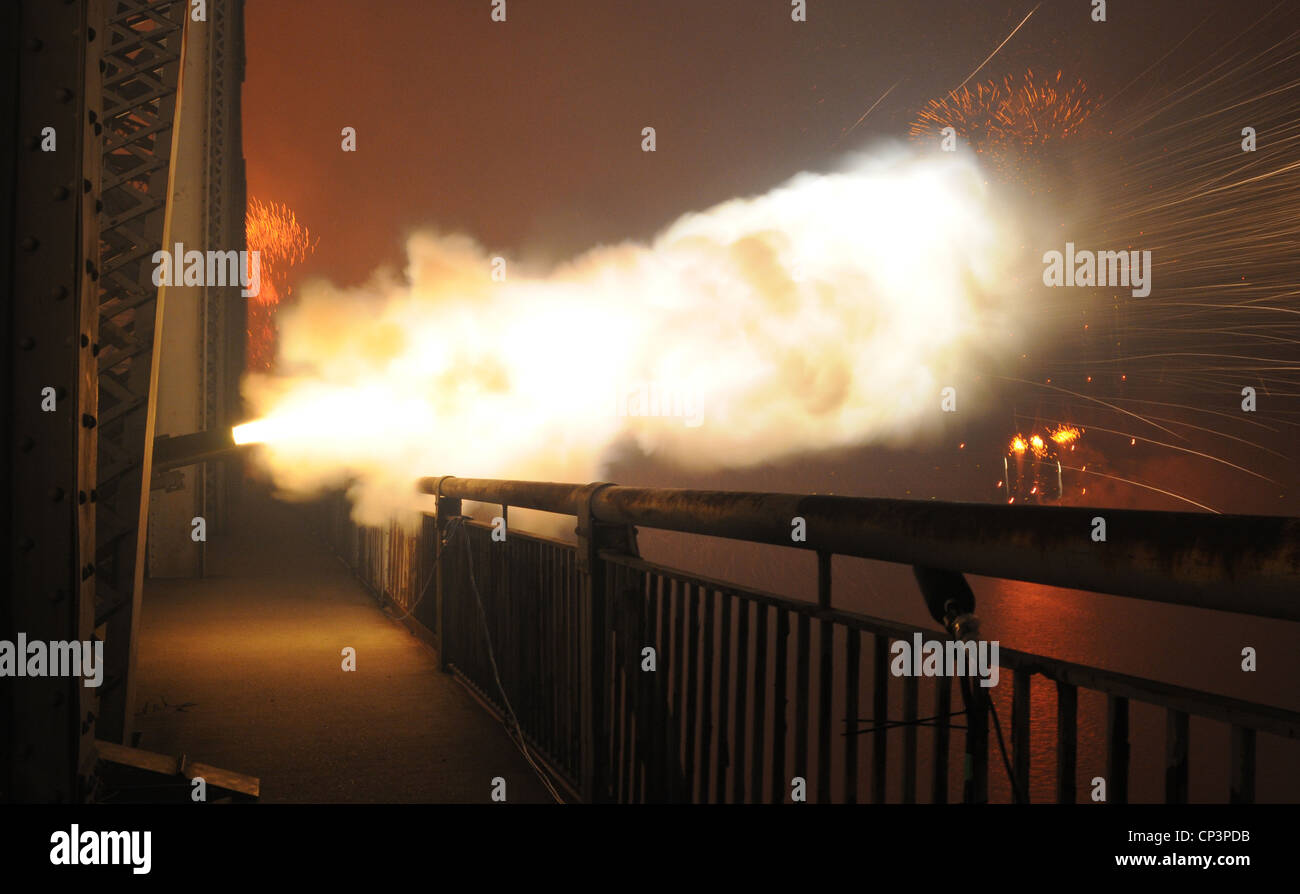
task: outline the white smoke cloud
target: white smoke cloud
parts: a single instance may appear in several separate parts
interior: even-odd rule
[[[1021,241],[976,166],[955,156],[936,153],[924,159],[891,153],[857,159],[836,174],[802,174],[762,196],[739,199],[681,218],[652,241],[596,248],[549,272],[508,267],[505,282],[493,281],[491,255],[466,236],[422,233],[409,239],[406,277],[378,277],[364,289],[341,290],[320,282],[304,284],[298,305],[281,310],[278,373],[248,376],[245,393],[259,419],[242,437],[265,442],[260,454],[283,492],[303,495],[351,479],[357,520],[377,524],[412,511],[416,479],[426,475],[596,481],[613,448],[629,444],[693,468],[745,466],[817,449],[912,439],[939,426],[941,388],[970,380],[971,370],[1004,352],[1009,319],[1015,311],[1013,271]]]

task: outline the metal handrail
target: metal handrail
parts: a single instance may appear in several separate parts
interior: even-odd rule
[[[1300,621],[1300,518],[1068,507],[1023,506],[813,495],[626,487],[609,484],[590,495],[590,510],[596,522],[690,533],[873,559],[1284,620]],[[445,477],[422,479],[421,492],[446,497],[577,516],[586,485]],[[806,540],[792,540],[792,519],[805,519]],[[1097,518],[1105,521],[1106,540],[1093,540]]]

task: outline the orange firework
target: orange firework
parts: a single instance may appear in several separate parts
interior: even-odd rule
[[[1051,439],[1056,443],[1063,446],[1074,443],[1081,436],[1082,431],[1076,427],[1065,425],[1061,425],[1050,433]]]
[[[287,280],[288,271],[306,258],[316,247],[307,230],[299,224],[293,212],[284,204],[264,202],[250,197],[246,214],[246,237],[248,250],[258,252],[260,267],[260,291],[248,306],[247,365],[250,370],[269,370],[273,364],[276,346],[276,307],[292,293]]]
[[[950,127],[978,153],[991,155],[996,165],[1015,167],[1024,158],[1046,146],[1076,136],[1084,129],[1095,106],[1086,84],[1082,80],[1068,81],[1062,71],[1041,80],[1030,69],[1021,76],[1008,75],[1000,82],[991,81],[965,86],[947,96],[933,100],[923,107],[910,129],[912,140],[942,140],[944,129]]]

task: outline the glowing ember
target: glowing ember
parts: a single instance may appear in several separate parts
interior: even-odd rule
[[[1050,439],[1059,445],[1073,444],[1082,434],[1081,430],[1075,427],[1071,426],[1062,425],[1050,433]]]

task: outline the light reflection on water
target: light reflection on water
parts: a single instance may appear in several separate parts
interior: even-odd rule
[[[1024,651],[1294,710],[1300,710],[1300,625],[1008,581],[973,579],[985,637]],[[1165,709],[1130,701],[1131,801],[1161,801],[1164,795]],[[1226,800],[1229,759],[1229,729],[1226,724],[1192,717],[1190,729],[1190,798],[1195,801]],[[1031,688],[1031,792],[1034,801],[1055,799],[1056,692],[1053,682],[1036,676]],[[1080,689],[1078,715],[1078,800],[1089,799],[1087,783],[1095,776],[1105,776],[1105,697]],[[1257,800],[1300,802],[1300,775],[1294,763],[1295,750],[1270,734],[1258,735]],[[1009,743],[1012,692],[1009,674],[1003,674],[994,699]],[[990,760],[990,797],[1009,797],[1006,773]],[[1255,648],[1260,661],[1257,672],[1243,672],[1241,652],[1246,645]]]

